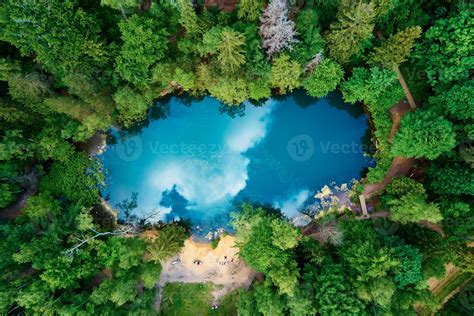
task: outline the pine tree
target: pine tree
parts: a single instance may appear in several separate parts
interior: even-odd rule
[[[187,33],[192,34],[200,33],[201,29],[197,15],[192,4],[189,0],[176,0],[180,11],[181,18],[180,16],[180,24],[185,28]]]
[[[260,15],[261,12],[263,8],[264,2],[261,0],[240,0],[237,5],[237,11],[239,19],[243,19],[245,18],[250,21],[256,21]]]
[[[413,27],[409,27],[403,31],[397,33],[389,38],[381,47],[375,48],[373,53],[370,56],[370,62],[374,64],[380,64],[385,67],[389,68],[393,68],[405,62],[410,54],[414,44],[415,40],[420,37],[422,31],[420,26]]]
[[[245,61],[245,57],[243,48],[245,44],[245,39],[244,35],[231,29],[227,28],[221,32],[221,41],[218,47],[218,61],[220,62],[222,69],[226,72],[233,72],[239,68]]]
[[[280,88],[280,93],[284,94],[291,91],[301,85],[299,79],[302,69],[298,62],[290,60],[289,56],[285,54],[281,54],[273,60],[270,76],[270,84],[274,87]]]
[[[326,38],[330,57],[331,57],[341,64],[347,63],[352,56],[359,52],[361,42],[370,38],[375,24],[375,19],[378,12],[374,3],[369,3],[361,2],[348,4],[348,1],[344,1],[339,8],[336,22],[332,23],[330,27],[330,32]]]

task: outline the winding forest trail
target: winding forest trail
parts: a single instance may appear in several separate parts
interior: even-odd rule
[[[408,102],[402,99],[389,110],[390,115],[392,122],[391,130],[387,140],[390,144],[393,140],[400,127],[400,122],[403,116],[410,111],[415,111],[417,107],[414,99],[398,66],[393,69],[396,73],[399,81]],[[364,187],[363,195],[366,199],[370,199],[381,191],[391,182],[394,177],[408,175],[416,160],[413,158],[398,156],[393,159],[391,165],[382,182],[379,183],[369,184]],[[374,32],[377,38],[381,41],[383,41],[383,36],[379,29],[375,29]]]
[[[400,127],[400,123],[403,116],[410,111],[411,111],[411,108],[407,102],[403,100],[401,100],[401,101],[391,108],[390,108],[389,112],[392,122],[392,124],[390,134],[388,138],[388,142],[392,142],[394,138]]]
[[[416,159],[399,156],[393,159],[391,165],[384,178],[382,182],[378,183],[371,184],[367,184],[364,188],[363,194],[367,200],[376,195],[384,189],[392,180],[395,177],[406,175],[408,175],[410,171],[413,167],[415,163]],[[390,116],[392,121],[392,125],[388,141],[391,142],[398,131],[400,127],[400,122],[403,116],[411,110],[410,106],[403,100],[402,100],[389,109]]]

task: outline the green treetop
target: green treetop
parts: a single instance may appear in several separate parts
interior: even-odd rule
[[[221,38],[220,42],[218,46],[218,60],[224,72],[233,72],[237,70],[245,61],[244,48],[245,43],[245,39],[244,35],[231,29],[226,29],[222,30],[221,34]]]
[[[291,91],[299,86],[300,82],[299,78],[301,73],[301,67],[297,61],[291,61],[289,56],[285,54],[281,54],[273,59],[272,64],[270,75],[270,84],[274,87],[280,88],[280,93],[284,94]]]
[[[201,28],[199,19],[190,0],[176,0],[180,11],[180,24],[185,28],[187,33],[192,34],[201,33]]]
[[[421,36],[422,29],[418,26],[410,27],[392,36],[379,47],[375,48],[369,57],[371,63],[378,64],[388,68],[393,68],[405,62],[410,54],[414,44],[414,41]]]
[[[411,222],[416,222],[424,220],[435,223],[440,222],[443,218],[440,211],[439,207],[435,204],[426,202],[424,197],[420,195],[414,194],[403,195],[400,199],[395,199],[388,202],[390,210],[390,217],[392,220],[399,221],[403,224]]]
[[[426,158],[433,160],[443,153],[453,149],[456,144],[455,134],[452,123],[442,117],[435,114],[429,111],[424,111],[420,110],[414,113],[409,113],[402,118],[399,132],[396,135],[393,142],[392,153],[395,156],[400,156],[420,158]]]
[[[325,59],[319,64],[315,68],[309,76],[309,77],[303,80],[302,84],[305,89],[310,96],[317,97],[322,97],[326,96],[329,92],[335,89],[337,85],[342,79],[344,74],[341,66],[337,63],[329,59]]]
[[[237,10],[238,16],[241,20],[245,18],[250,21],[255,21],[259,18],[264,6],[264,1],[260,0],[240,0],[237,5]]]
[[[449,18],[437,20],[434,25],[425,32],[420,43],[417,44],[415,54],[421,65],[426,71],[429,82],[433,85],[440,84],[448,84],[450,82],[469,78],[470,72],[474,67],[474,59],[472,55],[474,48],[474,12],[472,8],[466,7],[465,9]]]
[[[100,28],[99,21],[92,15],[79,8],[75,8],[75,1],[42,0],[36,1],[19,0],[21,1],[5,1],[0,9],[0,39],[11,43],[20,49],[22,55],[27,56],[35,52],[37,61],[45,66],[48,71],[61,78],[69,73],[78,72],[88,75],[97,74],[108,60],[108,53],[104,46],[104,42],[100,37]]]
[[[116,70],[120,77],[138,87],[144,87],[148,85],[151,79],[151,70],[154,65],[165,56],[167,48],[166,30],[157,25],[154,19],[142,16],[134,15],[127,20],[123,20],[118,24],[121,32],[121,37],[124,42],[116,59]]]
[[[362,42],[370,38],[375,24],[375,19],[377,15],[375,4],[371,2],[367,3],[362,1],[354,2],[343,0],[338,11],[337,21],[332,23],[330,27],[330,31],[326,38],[329,54],[333,59],[342,64],[349,63],[350,57],[359,52]]]

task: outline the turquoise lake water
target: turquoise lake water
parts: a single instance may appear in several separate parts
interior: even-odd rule
[[[205,233],[212,229],[222,228],[229,229],[229,214],[239,202],[248,200],[268,204],[279,208],[289,217],[293,217],[306,205],[314,203],[314,193],[333,181],[339,184],[348,183],[355,178],[360,178],[372,161],[364,155],[370,137],[367,118],[359,106],[344,103],[339,94],[332,94],[323,99],[314,99],[299,91],[284,97],[273,98],[257,106],[249,103],[231,108],[221,105],[215,98],[192,99],[188,97],[172,97],[158,102],[152,109],[148,120],[142,125],[129,130],[113,131],[106,150],[100,157],[107,172],[106,187],[102,193],[114,207],[126,198],[130,199],[133,192],[137,192],[137,206],[132,213],[139,217],[149,217],[153,221],[170,221],[185,217],[192,221],[195,231]]]

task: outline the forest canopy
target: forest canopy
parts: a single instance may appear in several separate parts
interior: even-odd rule
[[[279,0],[199,1],[177,0],[6,0],[0,2],[0,262],[0,314],[23,315],[155,315],[156,285],[164,262],[179,252],[191,232],[185,220],[151,225],[133,215],[134,197],[119,206],[129,215],[120,219],[109,209],[101,192],[105,176],[100,160],[84,150],[87,140],[112,128],[128,129],[147,121],[155,101],[169,94],[217,98],[229,113],[238,112],[242,103],[252,106],[265,106],[264,100],[300,89],[316,99],[340,92],[345,102],[363,107],[369,117],[375,151],[370,154],[377,163],[352,189],[352,198],[366,193],[371,212],[381,216],[362,220],[355,208],[313,215],[307,228],[296,227],[277,210],[246,203],[236,208],[233,222],[242,260],[262,276],[247,290],[241,290],[235,308],[239,315],[412,315],[421,309],[433,313],[442,308],[445,298],[431,292],[427,282],[432,277],[443,278],[448,262],[457,268],[459,280],[467,282],[474,274],[474,171],[474,100],[472,76],[474,67],[474,6],[467,1],[358,0],[310,1]],[[394,161],[410,161],[407,172],[390,177]],[[398,115],[398,125],[391,120]]]

